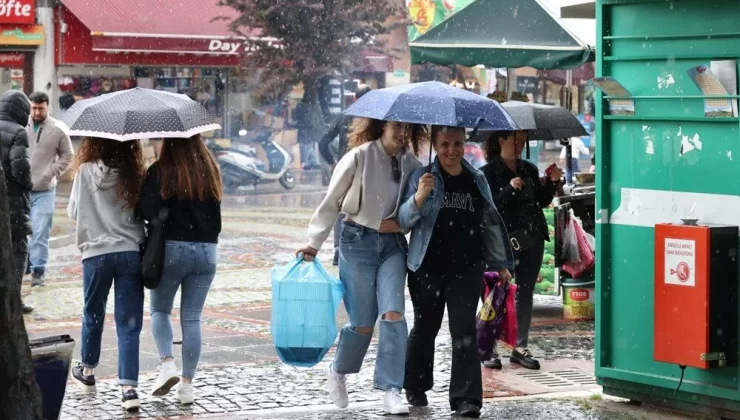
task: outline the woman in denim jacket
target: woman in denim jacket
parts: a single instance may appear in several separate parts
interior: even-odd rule
[[[346,408],[349,403],[344,375],[359,372],[373,334],[374,326],[380,314],[378,349],[375,372],[375,388],[385,391],[383,410],[388,414],[408,414],[408,407],[403,403],[400,394],[404,378],[403,372],[408,330],[404,317],[407,244],[397,219],[403,189],[410,174],[421,165],[415,155],[423,135],[423,127],[410,124],[357,118],[352,124],[349,136],[351,150],[341,158],[333,174],[326,197],[314,213],[308,228],[308,244],[296,252],[310,262],[329,235],[341,210],[349,213],[342,226],[339,247],[339,263],[340,279],[346,290],[344,301],[350,321],[341,331],[334,360],[327,371],[328,389],[332,401],[340,408]],[[353,203],[359,197],[359,209],[354,204],[346,205],[345,199]]]
[[[400,211],[401,229],[411,229],[411,240],[407,264],[410,271],[408,283],[415,314],[414,326],[410,334],[406,358],[405,387],[408,401],[412,406],[426,406],[428,402],[425,393],[433,387],[434,342],[441,325],[446,303],[453,342],[453,357],[450,390],[450,405],[459,417],[479,417],[482,404],[482,386],[479,357],[476,346],[476,311],[485,267],[499,272],[502,280],[507,283],[511,278],[510,270],[515,266],[505,227],[495,207],[488,184],[483,174],[464,160],[465,131],[461,128],[433,126],[432,139],[437,157],[432,165],[417,169],[409,179]]]

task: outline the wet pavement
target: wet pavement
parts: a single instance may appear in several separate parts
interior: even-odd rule
[[[231,195],[225,200],[223,209],[224,229],[219,246],[219,270],[207,300],[203,315],[203,350],[196,382],[196,405],[182,408],[171,395],[162,399],[149,396],[148,392],[155,379],[159,358],[151,334],[151,322],[146,309],[141,341],[140,395],[143,403],[141,413],[129,416],[119,408],[120,392],[115,384],[117,365],[116,334],[112,316],[106,317],[101,364],[96,370],[99,392],[95,395],[86,395],[70,383],[62,419],[165,418],[213,418],[243,418],[319,409],[330,403],[324,389],[324,370],[334,351],[312,369],[298,369],[281,364],[275,353],[270,336],[270,270],[276,264],[286,264],[292,260],[294,250],[304,244],[306,227],[316,204],[324,197],[322,192],[298,192]],[[562,320],[562,305],[559,297],[537,296],[530,346],[543,365],[542,373],[534,376],[504,360],[504,370],[497,372],[483,369],[485,398],[500,398],[547,394],[553,392],[598,392],[593,377],[593,323]],[[79,253],[72,244],[52,250],[47,271],[47,287],[31,289],[26,283],[23,289],[24,300],[38,308],[26,320],[30,335],[71,334],[77,341],[74,358],[79,358],[79,338],[82,307],[81,265]],[[375,344],[374,340],[360,374],[349,377],[350,397],[357,412],[325,413],[328,417],[304,417],[316,418],[374,418],[383,396],[372,389]],[[451,340],[445,322],[436,343],[435,390],[429,394],[434,410],[417,414],[413,418],[437,418],[448,415],[447,390],[451,360]],[[58,211],[56,223],[61,231],[75,227],[63,214],[64,196],[57,200]],[[180,340],[177,298],[173,318],[176,342]],[[332,254],[331,236],[320,254],[327,261]],[[343,307],[338,314],[337,328],[347,321]],[[412,327],[412,306],[407,297],[406,315]],[[107,313],[113,313],[113,299],[109,299]],[[506,357],[511,349],[501,346],[502,356]],[[361,411],[364,404],[371,408],[368,412]],[[502,418],[520,418],[495,413]],[[335,274],[337,268],[326,267]]]

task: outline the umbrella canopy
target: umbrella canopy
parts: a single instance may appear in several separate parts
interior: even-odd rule
[[[370,91],[350,106],[344,113],[351,116],[369,118],[388,121],[396,121],[420,124],[476,128],[494,130],[514,130],[518,127],[499,103],[479,95],[439,82],[423,82]]]
[[[527,130],[529,134],[529,140],[554,140],[585,136],[589,135],[581,123],[570,111],[562,107],[512,101],[502,104],[511,117],[522,130]],[[469,140],[475,142],[483,142],[491,135],[490,130],[477,133]]]
[[[544,5],[538,0],[477,0],[410,43],[412,64],[431,63],[446,65],[456,64],[471,67],[479,65],[496,68],[501,67],[533,67],[539,69],[574,68],[594,59],[593,49],[563,27]]]
[[[205,108],[185,95],[149,89],[135,88],[107,94],[75,103],[64,115],[63,120],[70,128],[70,135],[98,137],[122,141],[153,138],[186,138],[205,132],[220,129],[220,125],[213,123],[213,117],[209,115]]]

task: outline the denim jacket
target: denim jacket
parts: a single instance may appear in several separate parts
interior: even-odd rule
[[[444,184],[438,160],[436,158],[432,165],[418,168],[411,174],[404,192],[402,204],[399,211],[399,222],[402,230],[412,230],[407,263],[408,268],[412,271],[417,271],[423,262],[444,197]],[[467,161],[462,160],[463,169],[469,172],[474,176],[476,184],[486,203],[483,214],[482,229],[483,251],[484,261],[490,269],[498,271],[506,268],[514,270],[514,258],[505,225],[493,202],[490,188],[483,173],[471,166]],[[419,209],[415,202],[414,195],[417,191],[420,178],[431,171],[435,178],[435,188]]]

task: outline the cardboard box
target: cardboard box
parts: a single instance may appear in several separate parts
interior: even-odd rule
[[[272,128],[276,130],[283,130],[285,122],[284,118],[276,117],[272,119]]]
[[[298,143],[298,130],[282,130],[281,146],[288,147],[294,145]]]
[[[219,138],[221,139],[217,139],[213,140],[215,144],[223,148],[230,148],[231,146],[231,140],[227,138]]]
[[[294,144],[288,147],[288,152],[292,155],[293,159],[292,163],[291,168],[295,170],[302,170],[300,155],[300,147],[298,144]]]

